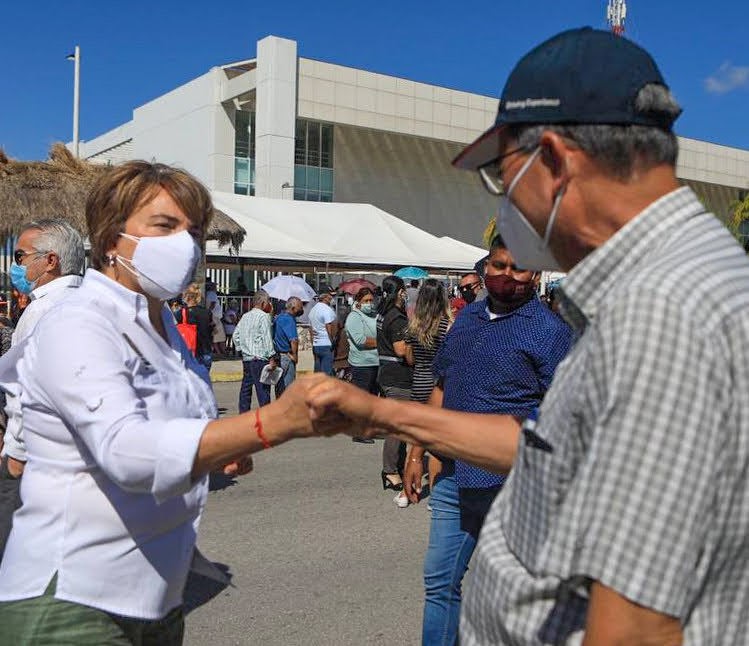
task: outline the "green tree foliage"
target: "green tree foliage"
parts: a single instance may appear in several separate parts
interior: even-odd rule
[[[747,235],[749,227],[749,195],[746,195],[742,200],[738,200],[732,204],[732,216],[727,224],[730,231],[744,246],[749,253],[749,239]]]

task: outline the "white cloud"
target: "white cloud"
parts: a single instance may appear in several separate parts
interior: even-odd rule
[[[730,61],[726,61],[720,66],[718,70],[704,81],[705,90],[710,93],[717,94],[724,94],[743,87],[749,87],[749,66],[738,66],[732,65]]]

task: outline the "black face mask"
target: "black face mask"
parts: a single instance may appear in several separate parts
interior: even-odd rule
[[[474,302],[476,298],[476,294],[473,287],[468,287],[460,288],[459,291],[461,296],[466,303],[470,304]]]

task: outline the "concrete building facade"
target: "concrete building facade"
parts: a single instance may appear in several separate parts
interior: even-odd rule
[[[481,188],[477,175],[453,169],[449,161],[494,121],[498,99],[300,57],[295,41],[269,36],[257,42],[257,57],[219,67],[134,110],[132,120],[80,146],[82,157],[103,163],[115,163],[134,158],[153,159],[187,168],[212,189],[282,199],[371,203],[437,236],[447,236],[480,245],[482,232],[496,208],[496,201]],[[681,180],[693,187],[709,208],[725,219],[732,203],[749,193],[749,151],[681,137],[677,172]]]

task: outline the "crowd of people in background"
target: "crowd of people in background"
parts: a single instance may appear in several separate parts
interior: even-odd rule
[[[480,262],[477,270],[462,275],[454,289],[435,278],[405,281],[395,275],[384,277],[381,286],[362,287],[353,295],[330,289],[322,290],[309,305],[305,325],[298,323],[305,313],[305,303],[298,296],[279,302],[260,288],[252,295],[239,277],[249,306],[247,312],[237,314],[237,304],[224,296],[225,307],[208,277],[204,299],[197,283],[190,285],[181,298],[173,299],[170,304],[179,328],[186,324],[196,328],[195,356],[209,371],[214,358],[241,358],[243,367],[238,406],[240,413],[249,410],[254,396],[261,407],[271,402],[272,392],[277,398],[295,380],[300,348],[300,331],[306,327],[311,338],[314,372],[342,378],[374,395],[428,404],[439,378],[434,366],[435,359],[456,317],[475,302],[485,302],[489,293],[485,285],[485,274],[493,275],[492,257],[498,252],[498,237],[486,259]],[[393,438],[385,438],[382,453],[381,481],[383,489],[395,492],[394,502],[400,509],[417,502],[422,493],[421,483],[415,474],[428,473],[427,492],[431,491],[442,465],[436,456],[425,454],[419,446],[408,446]],[[549,286],[544,294],[537,294],[540,276],[535,275],[527,290],[515,301],[522,302],[538,295],[538,302],[554,310],[553,286]],[[374,444],[373,438],[354,436],[352,441],[364,444]],[[223,346],[224,340],[233,353],[227,353]],[[409,483],[404,480],[404,473],[409,473]],[[465,365],[467,373],[476,370]],[[480,379],[473,384],[477,390]]]

